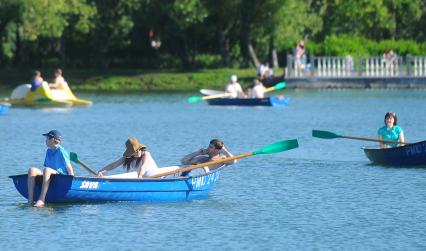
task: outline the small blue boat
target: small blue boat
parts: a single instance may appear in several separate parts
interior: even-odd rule
[[[289,103],[290,99],[289,97],[275,96],[270,96],[272,97],[258,98],[218,98],[205,100],[207,101],[209,105],[235,106],[277,106],[275,107],[283,106],[287,105]]]
[[[9,110],[10,104],[6,103],[0,103],[0,115],[4,115]]]
[[[363,148],[366,155],[373,163],[375,163],[392,166],[407,166],[426,165],[426,141],[419,142],[402,146],[390,148],[383,148],[373,147],[375,148],[367,147]]]
[[[183,201],[203,198],[206,197],[218,179],[220,173],[224,166],[222,166],[210,172],[193,176],[172,178],[156,179],[131,179],[100,177],[87,177],[64,175],[52,175],[51,181],[46,198],[46,202],[92,202],[115,201],[135,201],[162,202]],[[23,197],[28,198],[27,185],[27,174],[21,175],[8,176],[13,179],[13,182],[16,188]],[[37,176],[34,198],[38,198],[40,193],[42,181],[42,176]]]

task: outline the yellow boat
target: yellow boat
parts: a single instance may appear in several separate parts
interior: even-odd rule
[[[31,91],[31,84],[24,84],[20,85],[14,89],[11,95],[10,99],[6,99],[5,101],[13,105],[34,106],[42,105],[43,106],[62,106],[85,105],[91,105],[92,101],[87,100],[79,99],[74,95],[69,87],[66,83],[62,84],[60,88],[54,89],[50,89],[47,82],[43,82],[41,86],[34,91]]]

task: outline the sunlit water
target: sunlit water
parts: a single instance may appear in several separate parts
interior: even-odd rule
[[[426,90],[381,90],[343,90],[289,91],[285,93],[292,97],[290,106],[282,108],[258,107],[211,107],[204,103],[188,104],[184,99],[197,93],[179,94],[122,94],[112,95],[83,93],[78,96],[94,100],[94,106],[87,108],[47,109],[11,108],[5,116],[0,117],[1,168],[0,173],[0,238],[2,250],[29,248],[56,250],[86,250],[90,249],[127,250],[231,250],[340,249],[349,250],[426,250],[426,168],[393,168],[370,165],[360,147],[374,143],[343,139],[323,140],[311,137],[311,129],[319,129],[356,136],[375,136],[386,112],[395,111],[408,141],[426,140]],[[81,160],[97,170],[120,157],[124,149],[124,141],[132,135],[148,146],[158,164],[162,166],[178,164],[182,156],[207,145],[210,139],[220,137],[233,153],[243,153],[259,149],[278,140],[298,138],[301,148],[273,155],[258,155],[240,160],[237,165],[227,167],[207,199],[189,202],[165,203],[122,202],[93,204],[50,204],[44,209],[27,208],[25,199],[19,195],[8,176],[25,173],[29,166],[42,166],[45,151],[44,138],[40,135],[52,129],[57,129],[63,132],[63,145],[67,150],[77,152]],[[84,169],[74,164],[76,175],[88,175]]]

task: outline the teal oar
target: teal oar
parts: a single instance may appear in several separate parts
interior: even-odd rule
[[[214,161],[211,161],[195,165],[193,165],[183,168],[176,170],[163,173],[151,176],[148,178],[156,178],[172,174],[188,171],[200,168],[207,166],[216,165],[216,164],[228,162],[233,160],[248,157],[253,155],[264,154],[271,154],[285,151],[293,149],[298,147],[298,143],[297,139],[291,139],[293,140],[280,141],[266,146],[259,150],[229,157]]]
[[[286,87],[286,83],[284,82],[280,82],[273,86],[265,89],[264,93],[265,91],[265,93],[273,91],[282,89]]]
[[[70,152],[70,157],[71,161],[72,161],[81,165],[87,170],[92,173],[92,174],[97,175],[98,173],[92,169],[87,165],[83,162],[79,160],[77,153],[73,152]]]
[[[401,144],[405,144],[403,145],[410,144],[407,142],[401,142],[376,138],[360,137],[344,135],[335,134],[335,133],[327,131],[316,130],[312,130],[312,136],[315,137],[324,139],[328,139],[343,138],[359,140],[386,143]]]

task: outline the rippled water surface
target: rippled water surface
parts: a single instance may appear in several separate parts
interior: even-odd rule
[[[210,107],[204,103],[188,104],[184,99],[197,93],[177,94],[119,94],[115,95],[79,93],[80,97],[94,100],[94,105],[88,108],[36,109],[12,107],[5,116],[0,117],[0,147],[1,151],[0,188],[0,238],[2,250],[29,248],[80,250],[94,249],[123,250],[231,250],[339,249],[362,250],[426,250],[426,168],[392,168],[371,165],[360,148],[374,143],[343,139],[323,140],[311,137],[311,129],[327,130],[341,134],[360,136],[375,136],[377,130],[383,123],[383,115],[389,111],[397,112],[400,126],[404,129],[407,141],[426,140],[426,90],[380,90],[344,90],[288,91],[284,93],[292,97],[290,106],[282,108],[258,107]],[[82,160],[97,170],[121,156],[126,138],[135,136],[148,146],[157,163],[162,166],[178,164],[182,156],[207,145],[211,138],[222,138],[229,149],[236,154],[256,150],[277,140],[299,138],[300,148],[273,155],[258,155],[240,160],[238,164],[226,168],[208,198],[191,202],[163,203],[120,202],[93,204],[50,204],[44,209],[27,208],[25,199],[19,195],[8,176],[25,173],[29,166],[42,166],[45,151],[44,138],[40,135],[51,129],[57,129],[63,132],[63,145],[67,150],[77,152]],[[81,167],[74,165],[77,176],[88,174]]]

